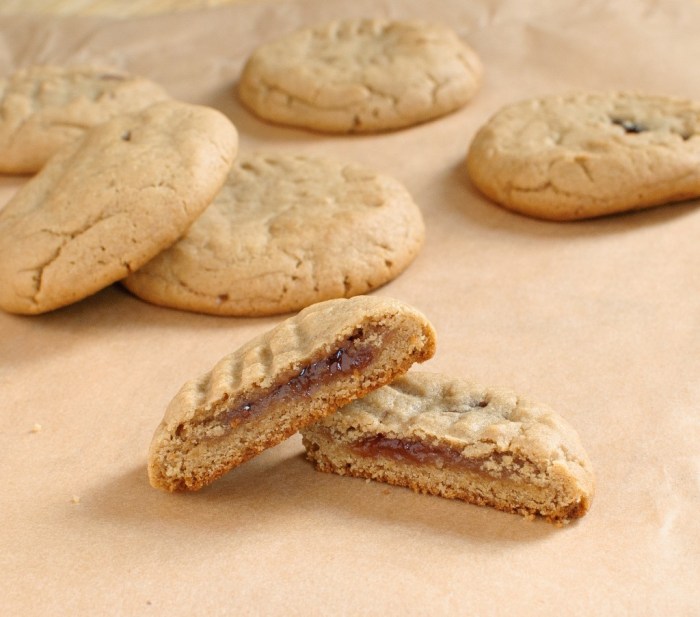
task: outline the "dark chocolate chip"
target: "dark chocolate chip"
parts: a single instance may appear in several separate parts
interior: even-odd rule
[[[622,127],[626,133],[638,134],[649,130],[643,125],[627,119],[612,118],[612,123]]]

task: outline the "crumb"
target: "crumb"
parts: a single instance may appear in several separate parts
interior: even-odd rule
[[[370,478],[366,478],[365,481],[365,483],[369,484],[371,481],[371,479]]]
[[[71,499],[72,504],[76,504],[80,503],[80,497],[76,495],[73,495]]]
[[[37,423],[35,423],[31,429],[30,432],[33,433],[37,433],[41,431],[42,429],[42,425]]]
[[[387,488],[382,491],[382,494],[387,495],[391,493],[391,490]]]

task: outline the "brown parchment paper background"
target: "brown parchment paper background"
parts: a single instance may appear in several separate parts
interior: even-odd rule
[[[597,471],[597,495],[588,517],[563,529],[509,515],[364,481],[317,473],[303,459],[299,436],[251,461],[196,495],[169,495],[149,488],[145,468],[146,449],[167,403],[185,380],[207,370],[219,357],[281,320],[216,318],[154,307],[135,299],[117,285],[71,307],[38,317],[0,316],[0,614],[13,615],[697,615],[700,608],[699,442],[700,384],[700,203],[696,201],[572,225],[541,222],[506,212],[474,192],[463,169],[464,154],[477,127],[502,105],[521,98],[580,89],[629,89],[700,98],[700,3],[691,0],[596,2],[442,1],[309,0],[254,3],[202,12],[121,21],[91,18],[3,17],[0,21],[0,71],[34,63],[110,62],[153,78],[182,100],[217,106],[240,130],[241,149],[314,153],[363,162],[403,180],[424,212],[428,237],[422,253],[402,276],[376,293],[406,300],[427,313],[439,333],[439,354],[424,367],[510,388],[554,406],[578,429]],[[332,137],[264,124],[247,113],[230,93],[245,59],[257,44],[307,24],[347,16],[419,17],[447,22],[475,47],[487,68],[482,90],[470,106],[438,121],[387,135]],[[0,178],[0,203],[5,203],[24,179]]]

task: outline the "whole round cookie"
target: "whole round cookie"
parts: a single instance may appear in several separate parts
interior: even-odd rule
[[[0,213],[0,308],[10,312],[32,314],[45,312],[77,301],[122,278],[177,240],[213,198],[222,186],[237,151],[237,132],[228,119],[213,109],[171,101],[156,104],[138,113],[119,116],[88,131],[82,139],[61,149],[37,175],[24,185]]]
[[[391,280],[407,267],[422,246],[424,228],[420,211],[405,188],[397,181],[361,166],[302,156],[257,154],[240,158],[233,166],[226,183],[212,204],[192,226],[181,240],[124,280],[126,287],[143,299],[164,306],[220,315],[253,316],[277,314],[298,310],[318,301],[362,294]]]
[[[512,210],[544,219],[561,220],[582,219],[653,206],[700,196],[700,102],[676,98],[626,93],[583,93],[529,100],[507,106],[497,113],[478,131],[471,144],[466,161],[467,170],[476,187],[492,200]]]
[[[299,31],[258,48],[247,62],[239,83],[239,97],[257,116],[274,122],[328,132],[374,132],[411,126],[446,114],[463,106],[472,98],[480,83],[482,68],[478,56],[453,31],[443,26],[414,21],[392,21],[365,19],[335,22]]]
[[[86,67],[33,66],[18,71],[6,79],[0,80],[0,173],[32,173],[38,171],[59,148],[83,135],[86,129],[101,123],[118,114],[138,111],[156,102],[167,99],[168,95],[162,87],[146,79],[134,76],[117,69]]]

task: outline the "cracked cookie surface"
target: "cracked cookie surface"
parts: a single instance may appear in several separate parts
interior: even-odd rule
[[[523,101],[507,106],[494,115],[476,134],[468,152],[466,166],[473,183],[489,198],[509,209],[539,218],[557,220],[575,220],[645,208],[700,196],[700,102],[668,97],[626,93],[582,93]]]
[[[143,299],[165,306],[220,315],[257,316],[290,312],[323,300],[362,294],[391,280],[407,267],[422,246],[424,228],[420,211],[405,188],[397,181],[356,164],[343,164],[322,158],[290,155],[255,154],[240,158],[235,162],[224,186],[212,203],[190,228],[182,239],[124,280],[126,287]]]
[[[539,515],[553,522],[563,522],[585,515],[595,490],[592,467],[576,432],[560,415],[543,405],[530,403],[510,391],[486,388],[468,381],[438,374],[412,372],[342,408],[331,415],[301,431],[308,457],[320,470],[373,479],[411,488],[416,491],[458,499],[528,516]]]
[[[10,312],[32,314],[45,312],[77,301],[124,277],[176,241],[213,198],[223,184],[237,151],[237,132],[228,119],[219,112],[209,108],[169,101],[156,104],[140,112],[119,116],[88,131],[82,139],[61,149],[39,173],[22,187],[0,213],[0,308]]]
[[[43,66],[33,66],[18,71],[6,79],[0,80],[0,173],[33,173],[39,170],[59,148],[81,137],[87,129],[120,114],[138,111],[156,102],[167,99],[168,95],[162,87],[146,79],[112,68]]]
[[[240,98],[258,117],[278,123],[335,133],[372,132],[403,128],[445,115],[463,106],[472,98],[480,83],[482,67],[477,55],[448,27],[416,21],[390,21],[365,19],[335,22],[301,30],[258,48],[246,63],[238,88]]]
[[[389,382],[416,362],[422,362],[433,356],[435,349],[435,333],[427,319],[413,307],[394,299],[370,296],[357,296],[350,299],[337,299],[315,304],[253,339],[218,362],[211,371],[184,384],[169,406],[153,437],[149,452],[149,475],[152,486],[168,490],[198,490],[238,465],[289,437],[301,428],[331,413],[341,406]]]

